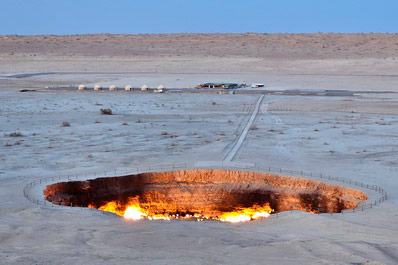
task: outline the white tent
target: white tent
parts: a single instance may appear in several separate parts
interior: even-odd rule
[[[109,90],[118,90],[118,87],[114,85],[111,85],[109,88]]]
[[[79,84],[78,90],[86,90],[87,88],[87,86],[82,84],[80,86]]]

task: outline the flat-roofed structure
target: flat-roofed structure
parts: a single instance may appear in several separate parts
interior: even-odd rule
[[[196,88],[203,89],[231,89],[238,88],[239,86],[239,84],[235,83],[203,83],[205,84],[201,84],[197,86],[196,87]]]

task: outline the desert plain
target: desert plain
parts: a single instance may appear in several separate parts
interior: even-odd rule
[[[39,36],[0,36],[0,264],[320,264],[398,264],[398,34],[242,34],[97,35]],[[271,167],[291,170],[296,178],[299,171],[320,173],[380,187],[388,194],[388,199],[371,208],[342,214],[314,214],[298,211],[275,218],[235,224],[212,222],[126,220],[115,215],[74,207],[54,207],[36,204],[23,195],[26,184],[46,178],[71,175],[105,177],[173,164],[190,168],[240,168]],[[144,84],[154,87],[162,84],[167,88],[190,88],[206,82],[264,83],[263,93],[222,94],[212,93],[137,93],[121,91],[97,91],[57,90],[52,88],[101,85],[105,88],[110,85],[140,87]],[[295,91],[350,91],[353,95],[329,97],[325,94],[297,95]],[[321,179],[326,182],[358,189],[368,194],[371,203],[379,194],[357,186]],[[43,183],[29,190],[29,197],[43,201]],[[245,137],[241,137],[257,103],[261,102],[256,116]],[[240,137],[242,141],[231,159],[226,159]],[[100,108],[111,108],[114,115],[101,115]],[[35,90],[23,93],[19,90]]]

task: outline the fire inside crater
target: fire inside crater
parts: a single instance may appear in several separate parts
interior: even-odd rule
[[[343,210],[355,208],[361,201],[368,200],[364,192],[354,189],[328,184],[310,179],[293,177],[255,172],[212,169],[200,169],[198,170],[189,170],[143,173],[118,177],[97,178],[92,180],[63,182],[48,185],[43,192],[46,200],[61,205],[96,208],[101,210],[115,213],[128,219],[168,220],[172,219],[189,220],[215,220],[233,222],[249,221],[268,217],[273,212],[300,210],[315,213],[337,213]]]

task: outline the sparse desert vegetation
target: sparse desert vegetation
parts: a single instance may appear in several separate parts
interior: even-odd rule
[[[145,34],[133,35],[111,34],[102,34],[80,35],[77,39],[74,35],[56,36],[19,36],[13,35],[0,37],[0,50],[2,54],[9,56],[15,56],[21,53],[36,57],[42,54],[44,48],[48,54],[61,54],[68,57],[89,56],[120,56],[124,57],[133,56],[171,56],[175,57],[194,56],[211,56],[225,57],[230,56],[274,58],[278,56],[291,59],[313,59],[322,56],[328,58],[361,58],[365,57],[382,58],[396,54],[398,50],[396,34],[384,34],[380,33],[368,34],[339,34],[325,33],[303,34],[265,34],[248,33],[244,34],[155,34],[149,35]]]
[[[17,131],[10,133],[4,135],[7,137],[23,137],[23,134],[21,132]]]
[[[112,115],[113,114],[111,109],[107,108],[108,109],[100,109],[100,113],[103,115]]]

